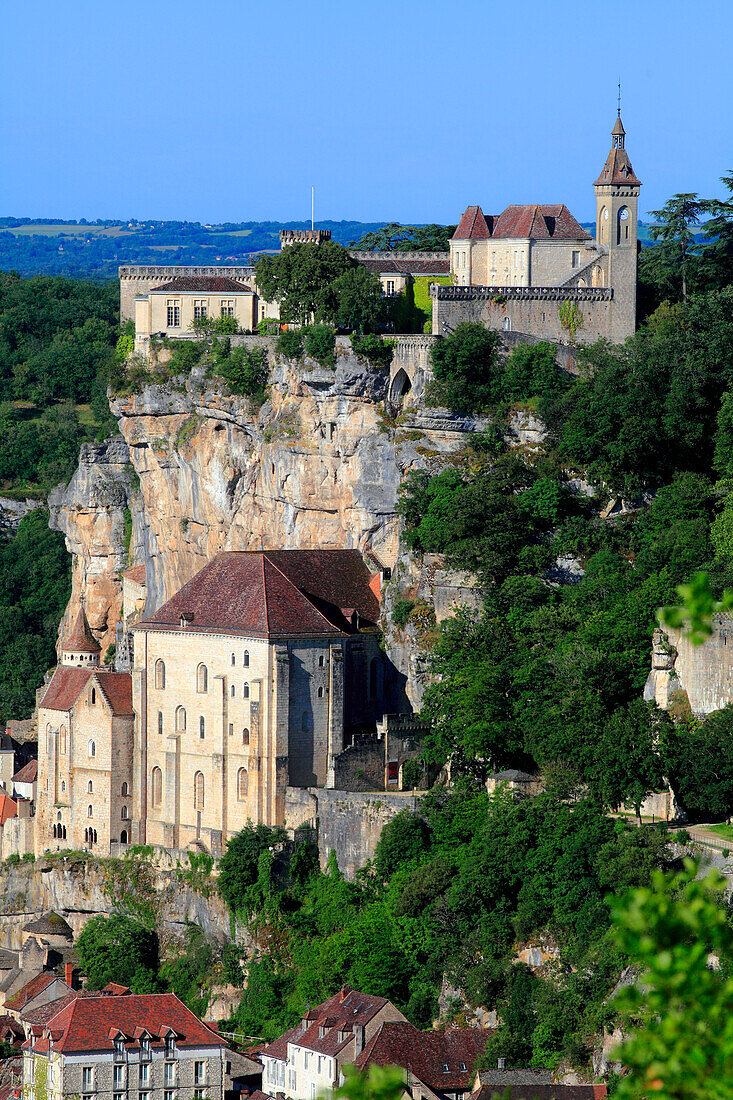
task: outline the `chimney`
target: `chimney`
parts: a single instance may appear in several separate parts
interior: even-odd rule
[[[500,1071],[505,1069],[505,1063],[506,1059],[504,1057],[500,1057],[499,1059],[498,1057],[497,1067]]]
[[[73,987],[73,963],[70,961],[66,961],[65,966],[65,980],[68,985]]]
[[[354,1024],[354,1057],[357,1058],[364,1048],[364,1025],[358,1024]]]

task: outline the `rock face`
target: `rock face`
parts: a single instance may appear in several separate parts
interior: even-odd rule
[[[676,701],[679,706],[687,702],[693,714],[702,717],[722,708],[733,701],[733,615],[720,614],[713,617],[713,632],[710,638],[698,646],[693,645],[685,634],[667,627],[663,630],[655,629],[652,653],[652,668],[645,687],[644,696],[648,701],[655,701],[663,709],[669,709]]]
[[[123,439],[114,438],[102,444],[84,444],[81,449],[79,465],[67,488],[59,487],[49,495],[50,527],[65,533],[67,547],[73,557],[71,598],[59,630],[59,639],[64,637],[83,602],[90,627],[103,649],[114,640],[115,625],[121,615],[122,599],[121,571],[127,564],[125,527],[133,492],[128,448]]]
[[[62,630],[83,599],[92,631],[102,643],[112,640],[121,605],[120,570],[128,564],[125,548],[125,509],[132,510],[133,529],[130,562],[146,564],[148,613],[163,604],[218,551],[239,549],[356,547],[373,553],[382,565],[393,569],[400,558],[397,500],[400,482],[407,470],[429,467],[461,449],[478,422],[437,410],[424,411],[418,403],[392,416],[388,402],[389,371],[371,366],[340,346],[334,371],[308,360],[299,363],[272,357],[269,400],[258,409],[245,398],[227,395],[198,368],[182,383],[148,387],[139,394],[117,397],[111,402],[124,439],[83,449],[78,470],[67,490],[53,495],[52,524],[64,532],[74,559],[72,595]]]

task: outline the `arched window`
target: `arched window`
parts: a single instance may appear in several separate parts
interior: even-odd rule
[[[250,657],[249,652],[245,649],[243,657],[243,663],[244,667],[249,667],[250,663]]]
[[[246,700],[250,695],[250,691],[249,684],[245,682],[243,686],[243,696]]]
[[[55,824],[52,829],[52,834],[54,838],[57,838],[57,827]]]
[[[87,808],[87,815],[90,819],[93,815],[93,808],[91,804],[89,804]]]
[[[90,780],[88,783],[88,792],[89,794],[93,793],[93,782]]]
[[[504,318],[503,327],[505,331],[511,331],[511,318],[507,316]]]
[[[66,839],[67,835],[67,830],[65,825],[64,824],[61,828],[62,839]]]
[[[162,772],[159,766],[153,768],[151,775],[151,798],[153,806],[160,806],[162,799]]]
[[[247,797],[248,791],[248,771],[244,768],[239,768],[237,775],[237,796],[239,801],[243,801]]]
[[[60,732],[60,752],[65,755],[67,751],[67,735],[65,727],[62,726]]]
[[[321,697],[322,699],[324,694],[324,690],[322,686],[319,686],[317,690],[317,695],[320,700]]]
[[[97,830],[95,829],[90,829],[90,837],[91,843],[96,844],[97,842]]]
[[[87,827],[84,832],[84,842],[88,844],[89,838],[89,830]]]
[[[231,685],[230,694],[233,699],[235,696],[235,685],[233,684]]]
[[[609,240],[608,224],[609,216],[608,209],[604,206],[599,213],[597,232],[601,243],[607,244]]]
[[[370,699],[376,699],[378,692],[378,674],[379,670],[378,663],[378,658],[374,657],[370,662],[369,675],[369,695]]]
[[[617,221],[617,244],[621,245],[628,243],[629,237],[630,213],[628,207],[624,206],[619,209]]]
[[[208,673],[206,665],[200,663],[197,668],[197,692],[202,693],[207,692],[208,680]]]
[[[121,794],[123,797],[129,795],[129,788],[127,782],[123,782],[121,789]]]
[[[163,732],[163,715],[162,711],[158,711],[158,734],[162,736]]]
[[[66,782],[64,781],[62,781],[61,786],[62,793],[66,791]]]
[[[96,749],[95,742],[91,739],[88,743],[88,754],[90,758],[94,758],[96,754]]]
[[[186,712],[184,707],[180,706],[176,708],[175,717],[175,728],[177,732],[184,732],[186,729]]]
[[[154,666],[155,672],[155,688],[161,690],[165,688],[165,662],[161,659],[157,659]]]
[[[61,822],[62,815],[60,811],[58,811],[57,816],[57,821],[60,822]]]
[[[92,687],[90,693],[90,701],[91,705],[95,705],[96,701],[96,691],[94,687]]]
[[[194,780],[194,809],[201,812],[204,808],[204,776],[202,772],[199,771],[195,773]]]
[[[122,830],[120,836],[120,843],[127,844],[128,840],[128,835],[126,830]]]
[[[232,653],[231,656],[231,665],[234,666],[236,665],[236,657],[234,653]]]
[[[250,743],[250,732],[248,728],[243,728],[243,745],[248,746]]]
[[[324,655],[320,655],[318,661],[318,667],[323,668],[325,664],[325,659]]]
[[[121,809],[121,819],[123,820],[127,820],[128,814],[128,809],[126,805],[123,805]]]
[[[199,725],[199,733],[200,739],[205,739],[205,720],[204,716],[200,716]]]

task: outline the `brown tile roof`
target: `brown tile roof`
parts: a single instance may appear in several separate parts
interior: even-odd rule
[[[607,1095],[607,1086],[603,1084],[516,1084],[514,1085],[485,1085],[478,1091],[472,1095],[471,1100],[603,1100]]]
[[[84,609],[80,607],[71,632],[61,641],[61,649],[67,651],[96,653],[100,652],[101,647],[92,634],[85,615]]]
[[[353,608],[367,624],[377,624],[380,603],[369,585],[371,575],[358,550],[275,550],[271,551],[232,551],[220,553],[154,615],[132,629],[178,629],[229,634],[248,634],[267,637],[340,635],[354,630],[346,612]],[[182,616],[191,624],[181,628]]]
[[[483,1054],[488,1040],[493,1032],[474,1029],[453,1029],[422,1032],[409,1023],[383,1023],[354,1063],[364,1069],[371,1064],[400,1066],[408,1070],[432,1089],[438,1091],[469,1090],[475,1075],[475,1065]]]
[[[90,678],[94,677],[103,695],[115,716],[126,716],[134,713],[132,705],[132,685],[130,673],[117,673],[96,668],[81,669],[64,666],[58,666],[41,701],[41,706],[46,709],[68,712],[72,709]]]
[[[47,1027],[54,1035],[54,1049],[68,1054],[96,1051],[112,1051],[114,1031],[120,1031],[127,1037],[128,1045],[136,1046],[142,1031],[150,1032],[153,1047],[160,1044],[169,1028],[176,1034],[176,1045],[182,1048],[201,1047],[225,1047],[227,1043],[201,1022],[173,993],[148,995],[106,996],[95,998],[77,997],[48,1020]],[[43,1038],[34,1043],[34,1049],[42,1052]]]
[[[383,258],[359,261],[362,266],[375,273],[388,274],[397,274],[418,276],[433,275],[440,276],[450,274],[450,260],[447,254],[445,259],[435,260],[409,260],[409,253],[401,253],[385,252]]]
[[[11,797],[4,793],[0,793],[0,825],[4,825],[7,820],[17,815],[17,807],[16,803]]]
[[[115,716],[126,716],[134,714],[132,699],[132,678],[130,673],[120,673],[109,671],[95,670],[94,675],[103,693]]]
[[[122,572],[122,577],[144,586],[146,582],[146,568],[144,564],[140,564],[127,569]]]
[[[469,206],[462,216],[452,238],[454,240],[483,239],[489,239],[491,232],[480,206]]]
[[[46,709],[68,712],[74,705],[93,672],[93,668],[73,668],[65,666],[58,666],[55,671],[39,705]]]
[[[387,999],[366,994],[354,990],[345,985],[340,991],[328,1000],[307,1013],[298,1025],[285,1033],[264,1049],[263,1055],[283,1060],[287,1058],[287,1046],[290,1041],[321,1054],[335,1054],[351,1040],[354,1024],[365,1025],[388,1003]],[[321,1028],[325,1028],[325,1034],[321,1035]],[[343,1038],[339,1040],[339,1033],[343,1034]]]
[[[641,182],[635,174],[625,148],[614,148],[610,151],[602,171],[598,178],[594,181],[595,185],[607,184],[640,186]]]
[[[54,982],[59,981],[63,986],[67,985],[53,973],[44,972],[36,976],[23,986],[10,998],[5,1002],[5,1008],[14,1011],[19,1011],[31,1000]]]
[[[492,239],[560,239],[583,240],[590,239],[590,235],[575,219],[564,204],[546,205],[509,205],[496,220],[491,235]]]
[[[33,759],[12,776],[13,783],[31,783],[37,781],[38,763],[37,759]]]
[[[102,988],[101,993],[107,995],[118,996],[131,994],[132,990],[128,987],[117,983],[110,982]]]
[[[193,292],[212,293],[253,293],[249,286],[226,276],[180,276],[163,285],[151,287],[149,293]]]

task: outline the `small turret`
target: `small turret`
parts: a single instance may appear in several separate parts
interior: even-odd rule
[[[99,666],[100,660],[101,647],[93,636],[89,627],[83,607],[78,612],[72,631],[61,642],[61,664],[68,666],[83,667],[92,667]]]

